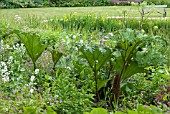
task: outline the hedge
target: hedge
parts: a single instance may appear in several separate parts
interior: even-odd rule
[[[120,5],[130,5],[129,3],[125,3],[115,4],[112,3],[112,0],[0,0],[0,8],[25,8],[42,7],[79,7],[96,6],[103,6]],[[155,5],[160,4],[158,5],[164,4],[168,5],[169,8],[170,6],[170,0],[144,0],[148,2],[148,4],[157,4]]]

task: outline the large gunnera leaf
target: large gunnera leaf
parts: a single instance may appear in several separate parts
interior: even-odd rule
[[[34,64],[36,61],[40,56],[47,46],[47,45],[41,43],[40,38],[40,36],[39,35],[35,33],[27,32],[22,33],[18,31],[16,31],[16,33],[19,37],[19,38],[24,44],[29,55],[33,62]]]
[[[84,47],[86,46],[82,46],[80,49],[80,51],[83,53],[83,57],[87,60],[90,66],[93,70],[93,71],[97,71],[109,60],[110,60],[112,53],[110,49],[108,48],[101,48],[97,46],[91,47],[91,49],[89,48]]]

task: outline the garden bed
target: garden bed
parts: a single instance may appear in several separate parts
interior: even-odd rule
[[[10,20],[1,16],[0,27],[0,112],[4,113],[47,114],[45,113],[56,114],[81,114],[90,112],[92,113],[103,112],[102,114],[113,113],[117,114],[121,113],[125,113],[129,114],[134,113],[149,113],[154,114],[169,113],[170,109],[169,92],[169,74],[170,70],[169,51],[170,53],[169,40],[170,21],[168,17],[166,20],[156,19],[154,21],[146,20],[141,24],[140,19],[128,18],[125,20],[121,17],[111,19],[104,16],[100,16],[88,14],[86,15],[78,16],[76,12],[60,17],[54,17],[42,18],[35,15],[25,16],[16,15]]]

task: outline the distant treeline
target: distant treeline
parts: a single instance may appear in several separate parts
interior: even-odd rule
[[[128,3],[122,3],[118,4],[112,3],[112,0],[0,0],[0,8],[27,8],[44,7],[80,7],[97,6],[103,6],[120,5],[131,5]],[[148,2],[148,4],[167,4],[169,8],[170,6],[170,0],[144,0]]]

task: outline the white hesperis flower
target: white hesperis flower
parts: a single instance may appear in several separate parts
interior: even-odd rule
[[[2,76],[2,80],[5,84],[5,82],[9,82],[9,76],[5,75]]]
[[[80,44],[83,44],[83,40],[80,40]]]
[[[35,69],[35,74],[38,74],[39,73],[39,69]]]
[[[10,56],[7,63],[10,64],[11,64],[13,60],[13,56]]]
[[[78,49],[79,48],[75,47],[75,50],[78,51]]]
[[[2,75],[6,72],[8,71],[6,63],[2,61],[0,65],[1,73]]]
[[[48,23],[48,20],[44,20],[42,21],[40,22],[42,23]]]
[[[1,62],[1,66],[6,66],[6,63],[2,61]]]
[[[2,80],[5,84],[5,82],[9,82],[9,78],[10,72],[8,70],[6,63],[2,61],[1,63],[0,61],[0,75],[2,78]]]
[[[71,70],[71,68],[69,67],[65,67],[69,70]]]
[[[142,51],[146,53],[147,52],[147,48],[142,48]]]
[[[113,35],[113,33],[108,33],[107,35],[108,37],[112,37]]]
[[[70,36],[66,36],[66,39],[70,38],[68,37]]]
[[[76,39],[76,35],[73,35],[73,39]]]
[[[30,80],[33,82],[35,78],[35,76],[31,76]]]
[[[6,48],[8,49],[12,49],[7,43]]]
[[[19,15],[15,15],[14,20],[17,22],[21,20],[21,17]]]
[[[30,90],[30,93],[33,93],[34,91],[34,89],[32,87]]]
[[[55,95],[54,98],[58,98],[58,95]]]

